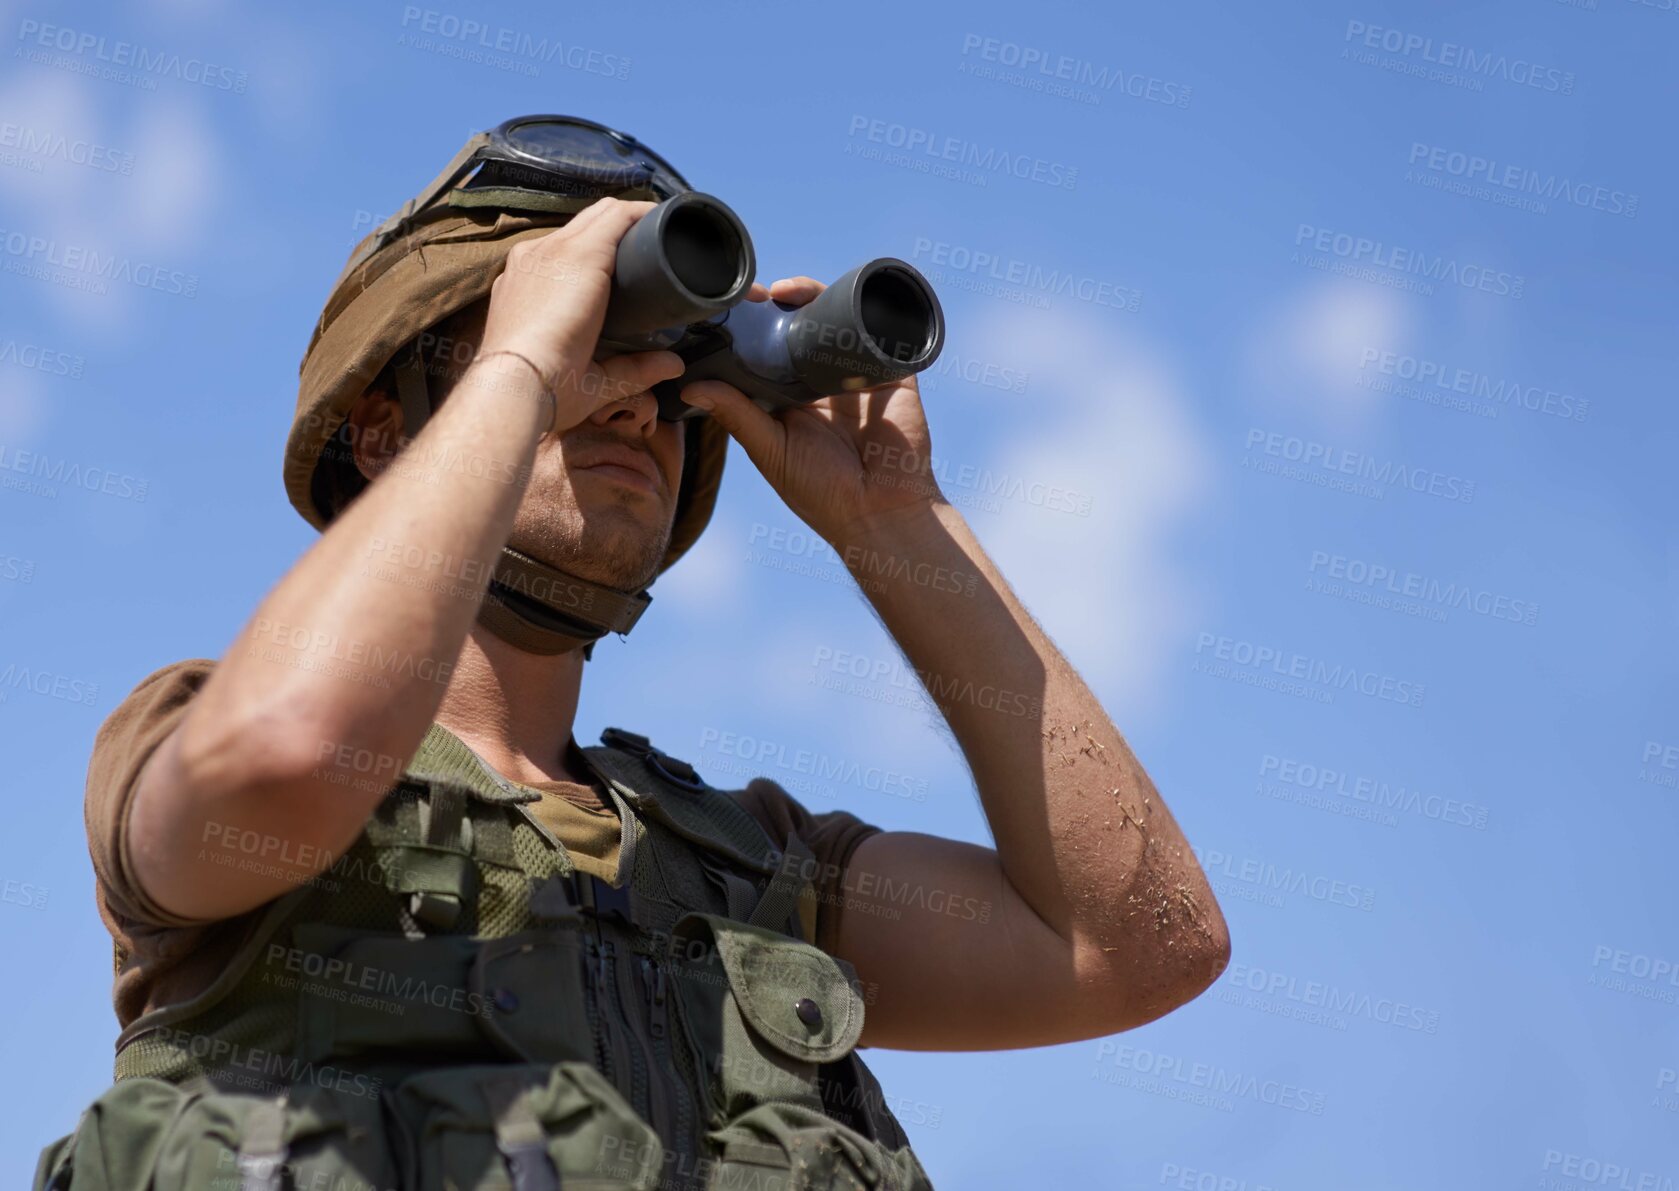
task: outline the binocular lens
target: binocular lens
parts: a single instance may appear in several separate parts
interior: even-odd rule
[[[601,338],[629,351],[668,347],[678,341],[687,325],[726,311],[746,296],[755,273],[755,257],[748,232],[733,211],[712,196],[690,191],[661,202],[626,233],[618,246],[611,293]]]
[[[725,298],[739,281],[743,262],[750,258],[743,248],[736,224],[713,207],[693,204],[674,211],[664,229],[663,246],[666,257],[678,281],[694,294],[711,299]]]
[[[924,288],[895,269],[884,268],[864,279],[859,297],[859,304],[863,329],[884,355],[896,362],[913,363],[926,351],[930,343],[935,317]]]

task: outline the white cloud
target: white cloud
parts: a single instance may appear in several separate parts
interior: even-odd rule
[[[0,372],[0,442],[12,447],[39,441],[40,435],[48,418],[47,403],[37,378],[8,363]]]
[[[1263,408],[1316,419],[1334,430],[1358,429],[1378,420],[1389,399],[1357,384],[1366,350],[1402,350],[1408,329],[1408,309],[1405,298],[1396,291],[1345,278],[1313,278],[1263,312],[1247,336],[1243,392],[1249,401]]]
[[[191,273],[190,256],[217,196],[214,168],[221,152],[205,118],[189,99],[160,94],[133,104],[121,89],[51,69],[26,70],[0,94],[0,110],[44,145],[103,146],[102,161],[132,155],[133,171],[129,176],[67,158],[83,149],[50,149],[40,157],[42,170],[0,169],[0,194],[6,201],[8,226],[53,246],[41,259],[96,252],[101,259],[124,258],[160,269]],[[112,279],[101,294],[49,281],[32,282],[34,298],[76,329],[112,340],[138,326],[141,303],[160,299],[139,285]],[[53,273],[92,284],[98,279],[70,268],[53,268]]]
[[[160,253],[191,251],[196,247],[221,184],[216,167],[223,154],[199,108],[181,99],[159,97],[142,106],[127,134],[136,162],[126,195],[106,209],[120,217],[122,242]]]
[[[668,573],[660,577],[652,589],[655,598],[661,605],[680,609],[683,616],[695,622],[713,622],[718,609],[735,605],[744,593],[742,552],[736,545],[747,537],[727,516],[724,509],[717,508],[705,531]],[[752,466],[736,451],[729,466],[739,463]]]
[[[1009,343],[1011,355],[1032,361],[1028,395],[1035,413],[999,456],[982,462],[996,474],[1061,486],[1091,499],[1088,517],[1060,512],[1019,500],[1005,500],[1000,514],[977,513],[970,519],[1010,584],[1123,724],[1157,705],[1171,655],[1196,618],[1200,597],[1188,571],[1175,557],[1175,542],[1210,494],[1213,474],[1208,450],[1173,371],[1148,345],[1087,313],[1015,312],[975,331],[973,343]]]

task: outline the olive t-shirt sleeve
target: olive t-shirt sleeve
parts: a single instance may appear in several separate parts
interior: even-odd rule
[[[812,813],[777,783],[767,778],[755,778],[733,797],[764,827],[778,848],[784,848],[789,833],[796,834],[813,852],[817,875],[813,883],[813,895],[801,899],[799,911],[808,937],[821,949],[833,953],[837,942],[840,917],[845,901],[845,872],[855,850],[864,840],[883,831],[846,811]]]
[[[114,941],[114,1002],[119,1022],[124,1025],[147,1009],[193,996],[213,979],[253,922],[249,915],[209,923],[180,918],[153,904],[133,877],[128,848],[127,819],[139,773],[162,741],[174,730],[215,665],[211,659],[189,659],[160,669],[142,680],[104,721],[96,736],[88,767],[84,813],[98,911]]]
[[[143,679],[106,719],[97,733],[89,763],[84,810],[92,861],[102,900],[123,917],[160,926],[181,926],[192,922],[167,913],[147,898],[132,874],[128,854],[127,827],[128,813],[141,770],[160,744],[179,724],[215,664],[207,659],[193,659],[166,666]]]

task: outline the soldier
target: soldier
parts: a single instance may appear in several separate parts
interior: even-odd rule
[[[1012,593],[929,471],[930,437],[913,379],[772,416],[720,380],[686,384],[680,396],[709,416],[661,421],[650,388],[685,368],[668,350],[595,359],[619,240],[658,201],[688,189],[674,168],[630,137],[571,117],[526,117],[476,137],[430,186],[358,246],[333,290],[306,352],[284,476],[292,502],[323,535],[266,597],[222,659],[178,662],[144,679],[101,726],[89,768],[86,813],[100,912],[115,941],[116,1082],[42,1158],[35,1186],[129,1188],[925,1188],[930,1184],[858,1049],[976,1050],[1048,1045],[1129,1030],[1189,1001],[1222,972],[1230,946],[1221,913],[1173,817],[1091,692]],[[770,780],[722,791],[636,733],[610,728],[598,747],[579,747],[571,731],[591,642],[635,623],[651,581],[692,545],[709,518],[731,436],[780,497],[868,583],[870,603],[928,689],[970,765],[996,847],[878,829],[845,812],[811,813]],[[801,306],[824,287],[793,276],[749,296]],[[704,679],[673,658],[671,691],[715,701]]]

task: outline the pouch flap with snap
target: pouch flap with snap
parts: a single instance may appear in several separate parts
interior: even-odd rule
[[[832,1062],[853,1050],[865,1020],[863,1002],[841,962],[817,948],[779,933],[715,915],[689,914],[676,926],[675,936],[709,933],[743,1019],[768,1043],[793,1058],[812,1063]]]

